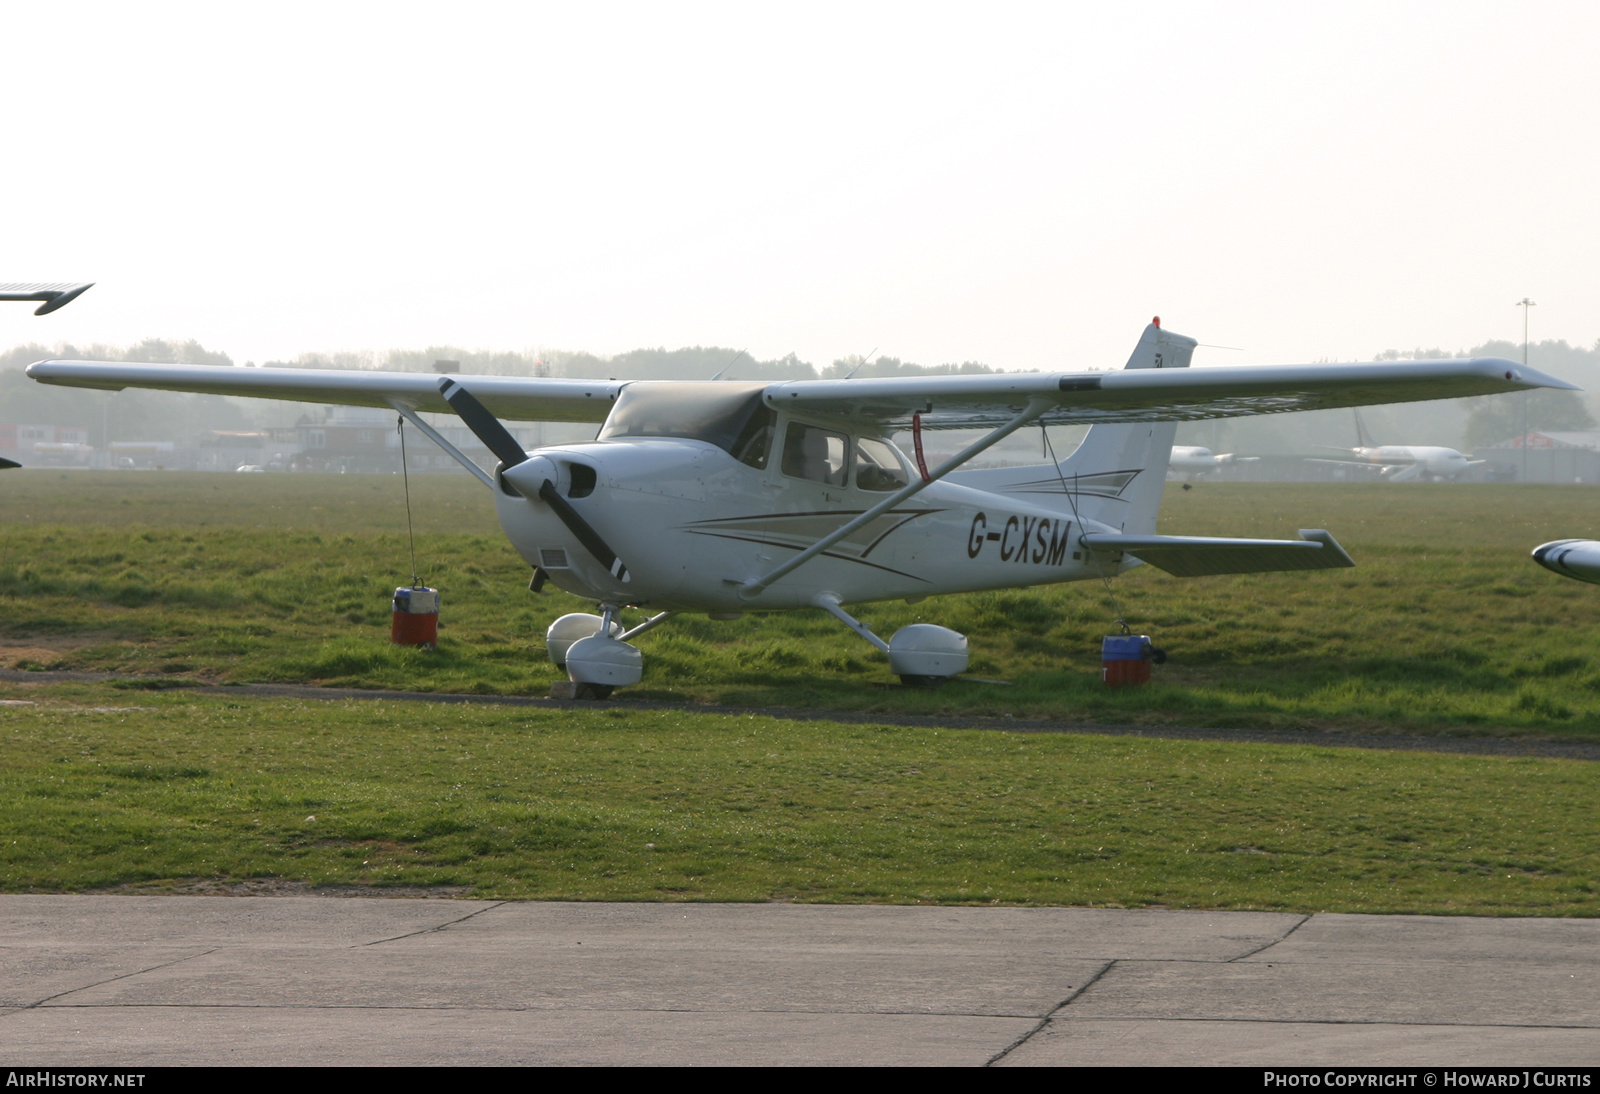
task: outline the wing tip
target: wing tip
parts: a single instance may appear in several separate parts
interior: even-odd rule
[[[1328,531],[1323,529],[1299,529],[1298,533],[1302,540],[1318,543],[1326,550],[1330,551],[1337,556],[1337,561],[1330,564],[1330,568],[1343,568],[1354,567],[1356,563]]]
[[[1583,391],[1582,387],[1506,358],[1487,357],[1474,359],[1473,363],[1507,381],[1515,384],[1520,388],[1547,388],[1561,390]]]
[[[62,308],[92,287],[94,283],[82,283],[64,291],[57,293],[35,310],[34,315],[41,316]]]

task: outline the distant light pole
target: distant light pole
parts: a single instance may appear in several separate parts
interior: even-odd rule
[[[1528,467],[1528,402],[1529,392],[1525,388],[1521,405],[1521,449],[1521,469],[1520,478],[1523,483],[1527,483]],[[1537,303],[1526,297],[1514,305],[1524,308],[1524,327],[1523,360],[1524,369],[1528,369],[1528,325],[1529,309]]]

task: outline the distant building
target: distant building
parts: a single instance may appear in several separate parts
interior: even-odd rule
[[[0,424],[0,456],[28,466],[58,466],[88,467],[94,464],[97,452],[89,444],[89,430],[84,427],[25,424]]]
[[[181,464],[180,455],[173,442],[156,442],[124,441],[110,443],[107,447],[108,466],[113,469],[179,469]]]
[[[235,471],[242,467],[260,467],[264,470],[288,471],[302,446],[296,429],[268,429],[253,431],[207,431],[201,435],[194,465],[197,471]]]
[[[1526,481],[1534,483],[1573,483],[1600,484],[1600,432],[1531,432],[1524,437],[1515,437],[1489,448],[1480,447],[1473,453],[1476,458],[1486,460],[1483,477],[1490,481],[1521,482],[1525,457],[1527,472]]]
[[[400,470],[400,442],[395,412],[372,408],[334,407],[322,418],[304,416],[295,427],[300,447],[291,464],[291,470],[348,473],[394,473]],[[456,461],[414,427],[407,426],[405,449],[410,472],[459,472]],[[431,423],[443,437],[482,467],[493,468],[497,459],[459,419],[431,416]],[[544,436],[548,427],[542,423],[507,423],[508,430],[527,448],[551,442]]]

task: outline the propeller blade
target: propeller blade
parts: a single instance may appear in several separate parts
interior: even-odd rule
[[[528,458],[522,446],[498,420],[469,392],[453,379],[447,377],[439,383],[441,395],[467,426],[501,462],[507,469],[523,462]]]
[[[439,382],[441,395],[467,426],[502,462],[501,482],[525,496],[530,484],[524,474],[522,486],[505,478],[504,471],[529,461],[528,454],[503,425],[483,404],[452,378],[446,377]],[[546,478],[537,490],[537,497],[548,505],[586,549],[620,582],[630,581],[627,568],[601,536],[560,494],[554,482]],[[536,472],[538,464],[527,470]]]
[[[629,582],[628,569],[601,537],[558,491],[554,483],[546,478],[538,490],[538,497],[553,509],[566,526],[592,555],[605,566],[612,575],[622,582]]]

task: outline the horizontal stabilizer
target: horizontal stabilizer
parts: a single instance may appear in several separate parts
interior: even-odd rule
[[[1353,567],[1353,560],[1326,530],[1300,530],[1300,541],[1149,535],[1085,534],[1080,541],[1101,556],[1119,551],[1179,577]]]

